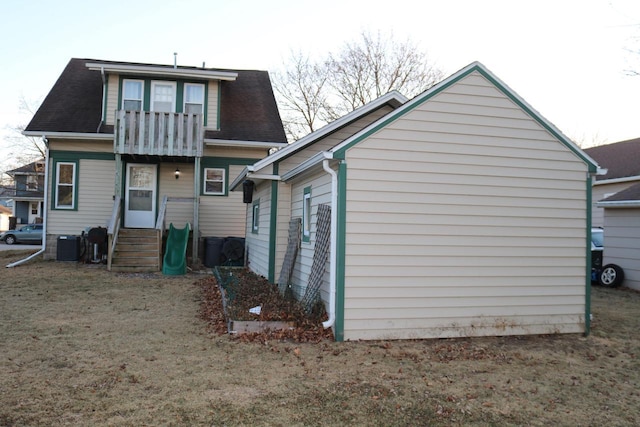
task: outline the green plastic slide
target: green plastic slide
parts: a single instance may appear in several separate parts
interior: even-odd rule
[[[166,275],[182,275],[186,274],[186,269],[187,265],[186,260],[186,253],[190,230],[190,225],[188,222],[183,229],[177,229],[171,222],[169,229],[163,262],[162,272]]]

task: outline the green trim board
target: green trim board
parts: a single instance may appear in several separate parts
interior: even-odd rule
[[[268,275],[268,281],[271,283],[275,283],[275,271],[276,265],[275,266],[277,234],[277,219],[279,195],[278,192],[279,187],[279,182],[274,180],[271,184],[270,220],[269,241]],[[273,174],[277,175],[278,173],[279,166],[276,162],[273,166]]]
[[[591,239],[592,209],[592,178],[589,174],[586,179],[586,190],[587,194],[586,201],[586,250],[585,295],[585,336],[590,335],[591,319]]]
[[[83,159],[92,160],[115,160],[115,154],[112,152],[89,152],[71,151],[55,150],[51,150],[49,158],[64,161],[75,161]]]
[[[521,98],[480,63],[475,62],[425,92],[387,115],[382,119],[366,128],[361,132],[348,139],[334,148],[334,158],[345,159],[346,151],[370,136],[429,100],[446,89],[475,72],[480,74],[490,82],[507,97],[522,109],[534,120],[588,165],[590,172],[595,173],[598,166],[581,150],[571,142]]]
[[[344,324],[345,302],[345,286],[346,262],[345,258],[346,250],[346,204],[347,182],[347,166],[345,162],[340,162],[338,166],[338,195],[336,238],[336,286],[334,336],[336,341],[340,342],[344,341]]]

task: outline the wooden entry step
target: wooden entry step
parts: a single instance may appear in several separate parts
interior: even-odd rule
[[[140,229],[124,228],[119,231],[118,238],[112,261],[112,271],[123,272],[153,272],[160,271],[161,265],[161,252],[162,244],[159,232],[155,229]]]

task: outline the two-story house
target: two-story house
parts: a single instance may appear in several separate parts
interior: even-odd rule
[[[14,185],[12,197],[13,202],[12,207],[12,216],[15,218],[16,224],[23,224],[41,222],[42,220],[44,185],[44,161],[41,159],[15,169],[5,172],[12,178]]]
[[[245,236],[245,209],[240,196],[228,191],[229,176],[234,177],[246,166],[267,155],[270,149],[286,146],[286,139],[267,71],[233,70],[81,59],[71,59],[25,130],[25,135],[43,138],[47,148],[45,206],[45,257],[54,259],[61,236],[78,235],[93,227],[107,227],[109,243],[108,257],[109,269],[161,269],[161,238],[170,223],[180,228],[190,223],[194,238],[190,247],[195,261],[199,258],[198,242],[205,236]],[[139,254],[138,258],[125,256],[125,235],[140,234],[145,230],[158,237],[156,255]]]

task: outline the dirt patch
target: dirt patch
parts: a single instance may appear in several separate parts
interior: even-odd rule
[[[222,287],[215,276],[210,276],[199,280],[196,284],[202,289],[203,299],[201,306],[201,317],[209,323],[209,329],[218,334],[225,334],[229,332],[229,322],[233,320],[238,321],[267,322],[284,322],[292,325],[291,327],[272,329],[267,328],[259,332],[248,332],[239,334],[235,337],[242,341],[266,342],[270,340],[277,340],[293,342],[308,342],[317,343],[323,340],[333,340],[332,330],[323,328],[322,321],[326,320],[327,316],[323,305],[319,304],[308,312],[294,299],[286,297],[279,292],[277,287],[270,283],[264,278],[252,273],[246,269],[232,269],[232,280],[226,277],[227,282]],[[259,307],[259,313],[251,310]]]
[[[640,336],[640,294],[622,289],[594,288],[592,302],[594,318],[592,336],[567,335],[411,341],[335,342],[328,339],[305,343],[273,337],[244,342],[218,330],[201,317],[201,305],[208,300],[201,280],[209,276],[120,275],[106,272],[103,267],[39,261],[3,271],[0,293],[0,425],[12,426],[33,425],[248,425],[291,426],[314,425],[498,425],[505,426],[588,425],[640,425]],[[2,265],[23,257],[0,253]]]

